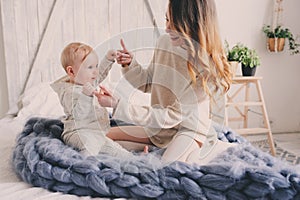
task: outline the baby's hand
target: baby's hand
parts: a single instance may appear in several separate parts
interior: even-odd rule
[[[110,61],[114,61],[115,60],[117,56],[117,52],[114,50],[112,49],[108,51],[106,55],[106,58]]]
[[[96,90],[92,85],[92,84],[88,82],[84,84],[82,92],[84,92],[82,93],[88,96],[93,96],[93,95]]]
[[[97,92],[97,91],[93,93],[97,98],[99,103],[102,107],[109,107],[116,108],[117,105],[119,101],[119,99],[118,99],[111,94],[113,93],[111,93],[105,88],[101,86],[100,87],[101,91],[99,92]]]

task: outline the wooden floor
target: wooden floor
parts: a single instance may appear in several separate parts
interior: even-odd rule
[[[298,156],[300,156],[300,132],[295,132],[297,133],[273,133],[273,138],[276,144],[282,148]],[[250,141],[256,141],[266,139],[266,135],[252,135],[250,136],[245,136],[246,139]]]

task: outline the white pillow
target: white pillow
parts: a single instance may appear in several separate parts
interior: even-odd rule
[[[18,118],[27,119],[31,117],[39,117],[58,118],[64,115],[64,112],[57,95],[50,85],[52,83],[48,82],[44,82],[46,83],[41,83],[25,91],[23,94],[20,98],[19,105],[20,103],[20,109],[17,116]]]
[[[16,117],[23,120],[26,120],[32,117],[58,118],[64,115],[63,107],[61,105],[58,96],[55,92],[50,85],[53,82],[45,82],[34,86],[25,91],[20,98],[19,103],[19,111]],[[145,94],[135,89],[127,82],[127,84],[119,84],[108,79],[101,84],[101,85],[105,86],[117,96],[128,99],[132,103],[139,105],[150,105],[150,94]],[[109,112],[113,112],[111,108],[107,108]],[[116,87],[118,88],[116,92]]]

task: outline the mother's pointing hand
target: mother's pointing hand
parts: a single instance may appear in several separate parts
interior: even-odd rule
[[[118,50],[117,53],[117,63],[122,65],[122,67],[126,67],[126,66],[130,65],[133,56],[132,55],[127,49],[123,40],[122,38],[120,41],[121,47],[122,45],[122,50]]]

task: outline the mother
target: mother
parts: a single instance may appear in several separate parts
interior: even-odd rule
[[[169,0],[168,8],[166,14],[166,34],[159,38],[156,46],[151,64],[145,69],[138,64],[134,57],[126,48],[122,40],[121,44],[124,49],[118,52],[117,62],[123,66],[122,70],[127,80],[136,88],[144,92],[151,92],[151,106],[141,106],[130,103],[124,99],[116,99],[103,87],[104,94],[97,94],[99,102],[102,106],[115,108],[113,118],[133,123],[139,126],[121,130],[127,130],[129,134],[111,131],[107,136],[115,140],[128,140],[153,144],[158,147],[167,149],[162,156],[163,162],[181,161],[193,163],[205,164],[217,154],[227,148],[230,144],[219,141],[216,133],[212,127],[210,116],[210,104],[213,100],[215,95],[220,91],[224,93],[229,89],[231,81],[228,65],[219,34],[217,16],[214,0]]]

